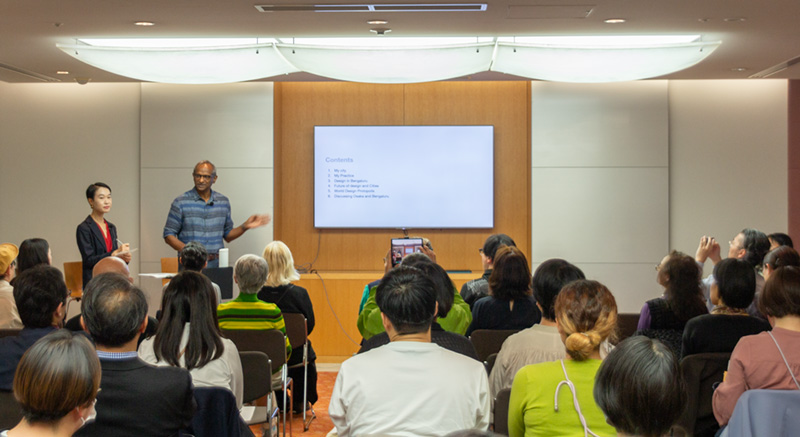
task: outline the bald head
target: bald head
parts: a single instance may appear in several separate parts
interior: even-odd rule
[[[131,282],[133,282],[133,278],[131,278],[128,266],[122,259],[114,256],[110,256],[100,260],[94,267],[92,271],[93,278],[94,277],[104,273],[114,273],[122,275]]]

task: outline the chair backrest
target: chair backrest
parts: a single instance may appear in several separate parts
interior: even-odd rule
[[[498,353],[493,353],[488,356],[484,362],[484,365],[487,371],[487,374],[491,374],[491,372],[495,364]]]
[[[713,384],[722,381],[730,359],[730,353],[701,353],[687,356],[681,360],[680,367],[685,380],[688,392],[686,409],[674,428],[677,432],[687,435],[704,435],[708,433],[713,435],[718,426],[712,409]]]
[[[494,402],[494,413],[493,417],[494,425],[494,432],[503,435],[508,435],[508,417],[510,396],[511,388],[504,388],[498,392]]]
[[[265,353],[257,351],[239,351],[239,354],[242,366],[243,380],[243,402],[248,403],[261,398],[266,395],[271,391],[271,378],[272,372],[270,359]]]
[[[794,435],[800,428],[800,390],[769,390],[755,389],[745,391],[737,402],[730,420],[723,435],[731,437],[776,436],[783,436]]]
[[[486,330],[480,329],[472,332],[470,336],[470,340],[473,344],[480,361],[485,361],[490,354],[499,352],[503,343],[508,336],[520,331],[518,330]]]
[[[637,313],[622,313],[618,314],[617,323],[617,332],[618,340],[621,341],[631,336],[636,332],[639,318],[640,315]]]
[[[162,273],[178,273],[178,257],[170,257],[166,258],[161,258],[161,269]]]
[[[239,351],[259,351],[264,353],[270,358],[273,369],[278,369],[286,363],[286,354],[285,335],[280,331],[275,329],[265,330],[232,330],[222,329],[223,336],[233,341]]]
[[[21,331],[21,329],[0,329],[0,338],[11,336],[18,336]]]
[[[293,350],[300,350],[307,340],[307,321],[304,315],[300,313],[283,313],[286,332]]]
[[[19,405],[11,391],[0,390],[0,430],[11,428],[18,424],[22,417]]]
[[[72,298],[79,298],[82,296],[83,278],[82,261],[77,261],[75,262],[66,262],[63,264],[64,268],[64,276],[65,282]]]

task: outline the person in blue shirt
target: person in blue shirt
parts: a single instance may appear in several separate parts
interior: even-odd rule
[[[202,244],[208,252],[208,267],[218,267],[218,251],[224,247],[223,241],[230,242],[244,234],[247,230],[267,225],[271,219],[268,214],[253,214],[240,226],[234,227],[231,217],[231,207],[227,197],[210,189],[217,179],[216,168],[210,161],[205,160],[198,163],[193,170],[194,188],[177,197],[172,203],[163,232],[163,237],[168,245],[179,252],[189,241],[196,241]]]

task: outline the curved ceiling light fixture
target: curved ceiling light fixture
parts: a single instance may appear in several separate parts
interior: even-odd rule
[[[277,50],[273,41],[269,43],[232,46],[163,48],[159,47],[129,47],[123,46],[111,47],[80,44],[65,45],[56,44],[62,51],[86,63],[109,72],[143,81],[180,84],[212,84],[248,81],[299,71],[294,67],[286,62]]]
[[[719,46],[721,42],[700,42],[697,35],[660,37],[646,36],[632,42],[630,37],[557,37],[445,38],[343,38],[276,40],[260,44],[244,43],[240,40],[186,40],[178,47],[179,40],[82,40],[83,44],[57,45],[66,53],[86,63],[113,73],[144,81],[195,84],[227,83],[253,80],[301,71],[338,80],[371,83],[412,83],[445,80],[491,70],[534,79],[565,82],[611,82],[643,79],[660,76],[687,68],[700,62]]]
[[[713,52],[722,42],[701,42],[645,43],[605,42],[582,45],[573,42],[546,44],[523,42],[497,41],[497,54],[490,70],[539,80],[582,83],[595,83],[629,81],[651,78],[661,76],[688,68],[700,62]]]
[[[409,47],[357,47],[287,44],[277,44],[278,49],[288,61],[302,71],[321,76],[345,81],[388,84],[430,82],[449,79],[487,71],[492,61],[495,42],[469,44]]]

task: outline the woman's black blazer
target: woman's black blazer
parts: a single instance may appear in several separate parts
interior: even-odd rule
[[[90,215],[87,219],[78,225],[76,233],[77,244],[82,257],[83,279],[84,288],[88,282],[92,277],[92,270],[96,263],[102,259],[112,254],[106,250],[105,240],[102,233]],[[112,251],[118,249],[116,226],[107,221],[110,235],[112,242]]]

